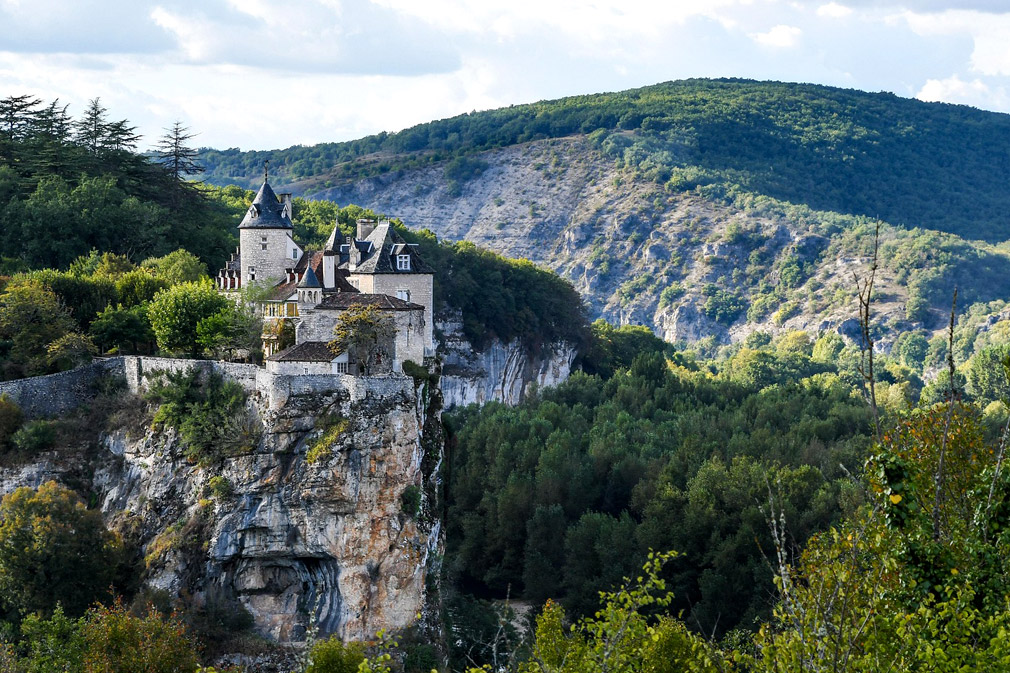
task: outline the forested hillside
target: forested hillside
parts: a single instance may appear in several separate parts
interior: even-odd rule
[[[481,161],[466,158],[475,153],[541,139],[588,135],[606,155],[657,182],[681,189],[698,184],[719,183],[817,209],[879,218],[896,225],[937,229],[973,239],[1001,241],[1010,237],[1010,224],[1003,215],[1010,205],[1007,172],[1010,168],[1010,116],[970,108],[816,85],[738,80],[682,80],[621,92],[573,97],[462,115],[360,140],[265,152],[202,150],[200,158],[208,168],[207,179],[215,183],[252,186],[268,157],[279,178],[308,193],[352,179],[445,162],[445,179],[461,183],[482,170]]]
[[[712,356],[720,345],[739,342],[755,330],[780,334],[790,330],[854,332],[854,278],[869,269],[873,232],[881,221],[882,253],[876,300],[880,343],[886,350],[902,332],[921,331],[927,339],[939,335],[954,287],[960,287],[962,307],[990,305],[1010,295],[1010,251],[1001,241],[1010,234],[1004,215],[1010,194],[1001,175],[1010,146],[1007,115],[822,86],[728,80],[689,80],[623,92],[576,97],[471,114],[352,142],[256,153],[203,151],[212,180],[253,179],[266,156],[297,191],[343,204],[355,203],[430,229],[444,240],[466,240],[509,257],[530,259],[570,280],[586,301],[591,318],[601,317],[614,324],[643,324],[668,341],[691,345]]]

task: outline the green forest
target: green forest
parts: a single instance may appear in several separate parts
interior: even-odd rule
[[[1003,215],[1010,204],[1010,192],[1003,177],[1010,154],[1010,116],[962,106],[923,102],[886,93],[872,93],[816,85],[727,79],[691,79],[612,93],[579,96],[466,114],[353,141],[266,151],[202,150],[199,156],[212,183],[252,186],[261,172],[263,159],[269,159],[279,179],[306,193],[341,181],[444,161],[446,180],[463,181],[483,168],[476,152],[540,139],[587,135],[606,156],[648,178],[678,191],[712,183],[823,210],[875,217],[895,225],[946,231],[966,238],[997,242],[1010,238],[1010,226]]]

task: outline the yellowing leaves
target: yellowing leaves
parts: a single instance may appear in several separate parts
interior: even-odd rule
[[[889,497],[891,503],[896,505],[902,501],[902,496],[899,494],[891,494]]]

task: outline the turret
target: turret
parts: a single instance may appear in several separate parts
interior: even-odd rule
[[[293,226],[290,214],[290,197],[285,203],[280,201],[265,178],[262,185],[239,226],[242,285],[252,282],[277,282],[285,279],[285,270],[295,265],[302,255],[302,250],[292,239]]]
[[[307,267],[302,277],[297,286],[298,300],[300,305],[309,306],[316,306],[322,299],[322,287],[317,276],[314,272],[311,267]]]

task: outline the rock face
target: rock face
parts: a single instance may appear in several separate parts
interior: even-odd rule
[[[93,488],[102,495],[102,511],[122,528],[138,531],[147,561],[146,584],[174,595],[191,594],[199,600],[242,604],[253,616],[257,632],[281,642],[302,641],[313,622],[322,634],[334,633],[345,639],[370,639],[378,629],[397,629],[416,623],[418,614],[429,614],[428,576],[443,547],[435,500],[441,452],[439,391],[402,376],[385,379],[379,390],[361,395],[342,390],[291,396],[277,409],[252,394],[248,407],[257,439],[247,451],[205,468],[188,463],[173,432],[152,433],[130,438],[121,430],[104,439],[110,457],[96,473]]]
[[[614,324],[642,324],[667,340],[694,342],[712,337],[716,343],[738,342],[757,329],[775,334],[800,329],[815,333],[826,319],[830,329],[856,313],[853,277],[866,274],[870,262],[853,242],[842,244],[812,231],[806,215],[773,207],[759,200],[715,198],[694,190],[674,191],[618,167],[585,137],[571,136],[488,150],[477,155],[487,168],[461,185],[446,179],[442,164],[430,164],[331,186],[307,183],[291,187],[308,198],[326,198],[341,204],[353,203],[402,218],[408,226],[428,228],[445,240],[466,240],[509,257],[529,259],[569,279],[586,301],[592,318],[601,317]],[[883,269],[876,279],[881,292],[873,311],[885,324],[904,320],[907,290],[894,273]],[[718,311],[709,303],[711,286],[729,293],[746,310]],[[769,298],[782,279],[790,301]],[[466,395],[480,397],[468,385]]]
[[[504,344],[496,340],[483,351],[475,351],[462,332],[462,324],[459,320],[443,319],[437,325],[439,332],[438,353],[443,360],[441,388],[446,408],[496,401],[515,406],[535,387],[541,388],[557,385],[568,378],[576,353],[575,348],[569,344],[556,344],[537,355],[529,355],[517,340]]]

